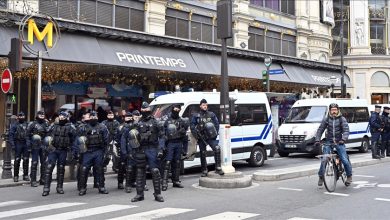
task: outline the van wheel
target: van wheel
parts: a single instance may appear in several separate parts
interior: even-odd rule
[[[289,153],[288,152],[284,152],[278,151],[279,156],[282,157],[288,157],[289,155]]]
[[[258,146],[254,146],[251,153],[249,160],[249,162],[250,166],[257,167],[259,167],[263,165],[265,160],[266,154],[266,152],[262,147]]]
[[[367,138],[364,138],[362,142],[360,149],[359,147],[359,152],[364,153],[368,152],[369,146],[369,142]]]

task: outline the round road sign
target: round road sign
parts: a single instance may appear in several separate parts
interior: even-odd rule
[[[1,88],[4,93],[8,93],[12,86],[12,75],[10,70],[9,69],[5,69],[2,74],[1,77]]]

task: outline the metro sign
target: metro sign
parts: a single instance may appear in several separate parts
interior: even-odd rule
[[[1,77],[1,88],[4,93],[8,93],[12,86],[12,75],[10,70],[9,69],[5,69],[2,74]]]

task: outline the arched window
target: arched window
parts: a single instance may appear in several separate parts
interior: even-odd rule
[[[375,73],[374,73],[372,77],[371,78],[371,86],[378,87],[388,87],[390,86],[389,79],[388,75],[385,72],[379,71]]]

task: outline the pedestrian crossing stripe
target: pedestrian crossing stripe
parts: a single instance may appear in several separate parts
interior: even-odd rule
[[[259,216],[259,214],[250,213],[238,212],[225,212],[221,213],[205,217],[196,219],[193,220],[213,220],[217,219],[232,220],[241,220],[254,217],[257,216]]]
[[[58,203],[46,205],[37,206],[26,208],[10,210],[11,211],[6,211],[0,212],[0,218],[7,218],[9,217],[21,215],[34,213],[38,212],[51,210],[55,209],[66,208],[68,207],[82,205],[86,203],[69,203],[63,202],[65,203]]]
[[[30,203],[30,201],[20,201],[16,200],[14,201],[0,202],[0,207],[4,207],[16,205],[28,203]]]
[[[171,208],[161,208],[163,209],[159,209],[151,211],[143,212],[135,214],[129,215],[111,219],[109,220],[126,220],[130,219],[145,220],[153,219],[162,218],[174,215],[181,214],[187,212],[194,211],[194,209]]]
[[[59,214],[51,215],[37,218],[29,219],[30,220],[54,220],[52,219],[61,220],[67,220],[76,218],[87,217],[100,214],[128,209],[134,208],[138,206],[122,205],[108,205],[106,206],[96,207],[94,208],[86,209],[75,211],[67,212]]]

